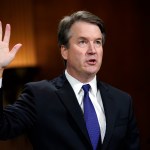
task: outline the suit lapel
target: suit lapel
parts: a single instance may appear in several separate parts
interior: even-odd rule
[[[116,107],[112,97],[111,96],[109,92],[109,90],[106,85],[105,85],[102,83],[98,83],[98,87],[100,90],[103,103],[105,113],[106,119],[106,131],[104,139],[102,146],[102,150],[108,149],[107,148],[107,147],[112,135],[115,123],[116,115]]]
[[[84,120],[83,113],[79,105],[74,92],[71,86],[67,80],[65,76],[65,75],[62,76],[63,78],[61,82],[59,78],[59,83],[56,84],[56,86],[58,89],[56,92],[56,93],[59,97],[60,99],[63,103],[66,108],[71,115],[73,119],[75,122],[75,123],[81,132],[82,134],[86,139],[90,144],[90,142],[89,137],[87,131]]]
[[[90,147],[90,141],[85,124],[82,111],[78,103],[74,92],[71,86],[64,75],[61,76],[54,81],[56,83],[54,83],[56,87],[57,88],[56,93],[57,94],[72,117],[75,123],[81,132],[83,136],[84,138],[85,136],[86,141],[88,141]],[[115,104],[107,86],[104,84],[100,82],[98,82],[98,88],[100,91],[103,103],[106,119],[106,132],[104,140],[102,146],[102,150],[106,150],[110,140],[111,139],[115,123],[116,116],[117,112],[116,113],[116,108]]]

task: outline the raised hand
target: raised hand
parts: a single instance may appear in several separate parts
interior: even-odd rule
[[[0,69],[4,69],[15,57],[15,56],[19,49],[22,45],[23,44],[19,44],[21,43],[15,45],[10,51],[9,47],[9,43],[11,31],[11,27],[10,24],[7,24],[5,30],[4,36],[3,38],[2,24],[0,20]]]

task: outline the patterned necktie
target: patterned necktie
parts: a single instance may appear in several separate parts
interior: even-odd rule
[[[84,105],[84,117],[86,124],[86,125],[88,132],[93,148],[93,150],[96,150],[100,136],[100,129],[96,113],[93,105],[89,96],[89,93],[90,85],[88,84],[84,85],[83,84],[82,88],[84,91],[84,97],[83,101]]]

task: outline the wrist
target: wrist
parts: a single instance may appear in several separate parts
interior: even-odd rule
[[[4,68],[1,68],[0,71],[0,78],[2,78],[3,74]]]

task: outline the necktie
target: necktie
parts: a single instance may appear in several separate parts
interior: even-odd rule
[[[100,129],[96,113],[93,105],[89,96],[89,93],[90,85],[88,84],[84,85],[83,84],[82,88],[84,91],[84,97],[83,101],[84,105],[84,117],[86,124],[86,125],[88,132],[93,148],[93,150],[96,150],[100,136]]]

